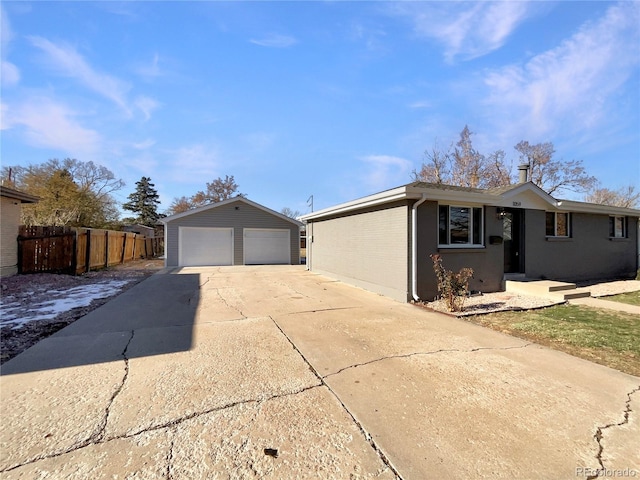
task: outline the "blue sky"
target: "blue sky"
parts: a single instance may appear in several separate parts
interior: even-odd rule
[[[582,160],[588,171],[610,189],[640,183],[640,2],[151,2],[2,2],[2,113],[1,152],[3,165],[39,164],[51,158],[70,157],[103,165],[128,184],[115,198],[124,201],[142,175],[152,177],[165,210],[174,197],[193,194],[218,176],[234,175],[242,194],[277,211],[286,207],[306,213],[308,196],[313,195],[315,210],[407,183],[435,141],[446,148],[468,124],[476,147],[485,154],[501,148],[518,164],[514,145],[520,141],[555,143],[557,159]]]

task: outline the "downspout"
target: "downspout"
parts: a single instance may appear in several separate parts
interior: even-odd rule
[[[421,199],[414,204],[412,208],[412,256],[412,275],[411,279],[412,289],[412,296],[415,301],[419,301],[419,297],[417,293],[417,245],[417,210],[419,206],[427,200],[427,196],[423,192]]]

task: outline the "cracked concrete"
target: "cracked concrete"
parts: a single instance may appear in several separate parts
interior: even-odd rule
[[[253,478],[575,478],[577,468],[633,468],[638,456],[640,379],[446,316],[420,310],[293,267],[228,267],[179,270],[154,276],[2,366],[0,443],[2,478]],[[265,454],[265,448],[279,451],[277,456]]]
[[[463,352],[463,350],[457,349],[440,349],[438,350],[423,352],[415,352],[399,355],[385,356],[365,362],[344,367],[336,372],[326,374],[321,378],[325,379],[331,376],[340,374],[344,371],[352,368],[356,368],[383,361],[396,358],[409,358],[414,356],[433,355],[442,353]],[[504,350],[524,348],[528,347],[531,343],[510,347],[501,347],[497,348],[487,347],[479,347],[465,351],[470,353],[485,350]]]
[[[597,427],[594,438],[598,445],[597,459],[599,463],[598,471],[593,475],[587,477],[593,479],[606,476],[602,474],[608,471],[623,471],[635,466],[636,476],[640,474],[640,428],[638,416],[640,409],[640,385],[628,393],[620,421]]]

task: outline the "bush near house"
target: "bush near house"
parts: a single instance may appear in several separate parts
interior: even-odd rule
[[[433,262],[435,271],[438,281],[438,291],[441,297],[445,302],[449,311],[454,312],[462,311],[465,300],[468,294],[468,284],[469,280],[473,275],[473,269],[469,268],[463,268],[457,273],[445,269],[442,264],[442,258],[437,253],[429,256]]]

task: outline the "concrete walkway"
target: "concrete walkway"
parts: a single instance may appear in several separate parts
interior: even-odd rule
[[[583,298],[572,299],[568,301],[570,304],[587,306],[591,307],[617,311],[622,312],[640,315],[640,306],[633,305],[594,297],[587,297]]]
[[[2,478],[249,478],[585,478],[601,469],[639,469],[640,379],[459,320],[413,307],[292,267],[225,267],[190,269],[155,275],[3,365],[1,378],[0,471]]]

